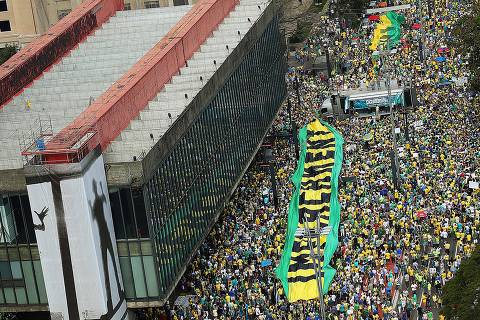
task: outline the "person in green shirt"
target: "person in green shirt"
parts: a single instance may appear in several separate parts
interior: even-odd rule
[[[427,314],[427,319],[429,320],[433,320],[433,312],[431,311],[430,310]]]

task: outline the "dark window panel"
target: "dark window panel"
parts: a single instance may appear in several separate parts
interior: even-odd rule
[[[138,236],[141,238],[145,238],[149,237],[147,219],[144,199],[143,196],[143,191],[140,189],[132,189],[132,194],[135,212],[136,216],[137,228]]]
[[[35,230],[33,224],[33,219],[29,202],[28,195],[22,195],[20,196],[21,200],[21,205],[22,205],[21,209],[23,209],[23,216],[25,219],[25,227],[28,233],[28,239],[31,244],[32,244],[36,243],[36,239]]]
[[[11,31],[11,27],[10,22],[9,20],[1,20],[0,23],[0,32],[4,32]]]
[[[136,232],[136,228],[134,218],[133,203],[130,194],[130,188],[121,188],[120,191],[120,195],[123,212],[124,221],[126,234],[126,238],[133,239],[137,238]]]
[[[118,190],[109,193],[111,207],[112,215],[112,219],[114,224],[114,228],[116,239],[126,239],[126,232],[124,228],[123,221],[122,210],[121,206],[120,195]]]

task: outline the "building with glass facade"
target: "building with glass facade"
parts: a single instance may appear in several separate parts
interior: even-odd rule
[[[48,311],[57,308],[51,301],[51,293],[47,294],[56,269],[64,274],[64,281],[59,283],[64,289],[68,307],[87,303],[80,292],[68,292],[69,283],[78,284],[78,266],[87,265],[90,251],[80,254],[81,250],[95,250],[99,268],[103,265],[107,272],[82,277],[82,285],[87,286],[107,277],[107,286],[102,288],[110,294],[108,311],[115,312],[116,291],[120,300],[125,299],[127,308],[161,306],[173,291],[191,259],[209,232],[254,157],[286,96],[285,72],[286,68],[284,38],[279,29],[275,3],[270,3],[242,41],[217,71],[219,75],[209,81],[196,99],[186,108],[195,108],[193,113],[184,112],[177,121],[182,127],[159,142],[139,161],[133,164],[139,169],[132,180],[113,179],[99,151],[96,155],[83,160],[67,174],[64,169],[38,174],[38,168],[28,170],[25,190],[0,194],[0,311]],[[82,212],[83,201],[93,214],[92,218],[79,215],[78,221],[74,221],[70,212]],[[56,251],[58,242],[60,257],[40,263],[40,255]],[[95,319],[97,314],[85,308],[82,319]],[[97,212],[111,214],[111,223],[98,216]],[[102,237],[113,227],[112,237]],[[122,283],[115,285],[109,283],[115,278]],[[116,271],[115,262],[118,257],[119,275]],[[47,232],[54,232],[54,238],[47,236]],[[67,237],[70,244],[62,242]],[[166,149],[164,139],[169,141]],[[70,318],[76,318],[66,311]],[[110,239],[114,240],[113,249]]]
[[[260,145],[286,93],[284,80],[285,68],[283,44],[278,27],[278,19],[274,18],[241,63],[183,136],[169,153],[152,172],[147,172],[147,181],[144,187],[145,202],[151,223],[151,238],[157,255],[159,292],[161,297],[166,297],[181,274],[196,248],[207,234]]]
[[[25,306],[32,305],[47,305],[47,299],[42,271],[31,212],[28,196],[26,192],[23,194],[6,194],[0,195],[0,226],[1,230],[0,237],[0,305],[4,306],[11,305]]]

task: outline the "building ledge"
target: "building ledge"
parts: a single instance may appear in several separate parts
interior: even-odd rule
[[[156,300],[158,301],[127,301],[127,308],[130,309],[146,308],[155,307],[160,307],[163,305],[160,300]]]
[[[0,313],[9,312],[15,313],[22,312],[46,312],[50,311],[48,305],[12,305],[10,306],[1,306],[0,309]]]

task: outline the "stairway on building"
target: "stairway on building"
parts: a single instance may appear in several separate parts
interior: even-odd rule
[[[259,0],[241,0],[235,8],[224,20],[207,40],[203,43],[198,51],[188,61],[187,65],[181,68],[179,73],[172,77],[171,81],[167,84],[139,115],[136,119],[132,120],[129,125],[108,147],[105,154],[106,162],[129,162],[142,158],[163,135],[199,92],[238,44],[258,18],[268,4]]]
[[[0,170],[19,168],[23,167],[20,142],[23,137],[27,137],[40,130],[38,120],[41,119],[43,125],[50,122],[54,133],[58,132],[84,111],[92,101],[103,93],[155,45],[179,21],[182,16],[190,10],[191,6],[171,7],[119,12],[88,37],[67,55],[0,110],[0,142],[4,147],[0,153]]]

